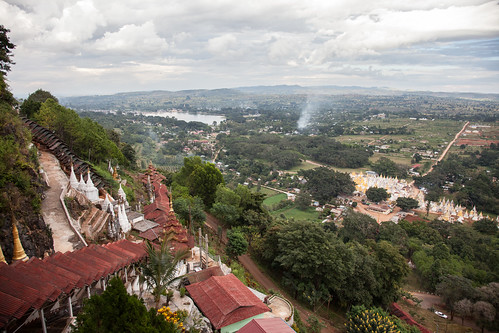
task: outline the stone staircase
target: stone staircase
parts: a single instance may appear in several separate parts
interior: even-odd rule
[[[94,206],[91,206],[91,209],[84,212],[80,218],[81,231],[85,236],[88,241],[96,240],[98,236],[102,231],[106,227],[108,219],[110,218],[110,214],[99,209]]]

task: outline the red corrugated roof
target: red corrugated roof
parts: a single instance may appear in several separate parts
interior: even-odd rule
[[[197,305],[204,314],[211,322],[214,327],[218,329],[265,312],[271,311],[268,307],[231,273],[225,276],[214,276],[204,281],[186,286],[191,296]]]
[[[29,303],[6,293],[0,292],[0,298],[3,302],[0,302],[0,327],[1,327],[8,323],[11,317],[13,317],[17,319],[21,317],[28,311],[30,307],[31,307]]]
[[[238,331],[238,333],[259,333],[257,332],[266,333],[296,333],[293,329],[280,318],[265,318],[253,319],[247,324]]]
[[[81,288],[86,284],[88,285],[132,263],[140,261],[148,255],[143,245],[124,240],[117,242],[99,246],[95,245],[75,251],[63,253],[58,252],[53,255],[42,260],[33,258],[26,262],[17,262],[11,265],[0,265],[0,327],[5,327],[11,320],[23,317],[30,308],[37,309],[56,300],[62,295],[70,294],[74,288]]]

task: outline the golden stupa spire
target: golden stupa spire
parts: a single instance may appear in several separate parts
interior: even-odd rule
[[[13,241],[14,245],[13,256],[12,261],[25,261],[29,260],[29,258],[26,254],[24,250],[21,242],[19,237],[19,233],[17,227],[17,223],[16,221],[13,213],[11,213],[12,218],[13,236]]]
[[[0,246],[0,262],[3,262],[7,264],[5,257],[1,248]]]
[[[169,201],[170,205],[170,212],[173,212],[173,205],[172,194],[170,191],[169,195],[170,193],[170,201],[169,199],[170,203]]]

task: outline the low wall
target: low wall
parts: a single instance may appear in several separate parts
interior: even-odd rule
[[[68,187],[62,187],[62,189],[60,197],[60,201],[62,205],[67,219],[71,227],[76,234],[85,246],[88,246],[87,242],[81,234],[79,230],[79,225],[78,227],[76,226],[77,222],[72,219],[69,213],[65,204],[64,199],[67,193],[68,189]]]

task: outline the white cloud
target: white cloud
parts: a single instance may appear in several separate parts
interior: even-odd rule
[[[47,77],[32,78],[37,82],[48,82],[62,91],[71,87],[52,82],[52,78],[81,81],[84,71],[74,69],[88,69],[85,75],[98,73],[99,81],[75,84],[80,91],[62,93],[75,95],[104,89],[119,91],[130,88],[122,83],[122,75],[133,68],[133,74],[140,78],[141,89],[178,89],[180,81],[184,87],[199,87],[200,81],[210,89],[210,82],[219,86],[284,83],[297,84],[333,84],[384,85],[396,87],[410,76],[414,87],[426,87],[432,79],[436,82],[452,81],[449,71],[439,66],[450,62],[455,70],[468,75],[477,88],[499,92],[498,84],[490,84],[491,78],[482,74],[487,73],[497,78],[498,66],[492,51],[499,43],[499,6],[495,1],[473,0],[422,0],[418,1],[370,0],[258,0],[249,2],[226,0],[106,0],[0,0],[0,22],[11,30],[12,41],[18,46],[15,52],[16,65],[8,76],[15,93],[25,94],[31,92],[30,77],[37,77],[36,70]],[[463,41],[493,41],[480,44],[480,50],[459,46]],[[417,75],[410,71],[412,63],[427,69]],[[185,75],[181,78],[171,79],[176,71]],[[471,77],[473,71],[482,73],[479,77]],[[487,77],[487,84],[478,84]]]
[[[123,26],[116,32],[106,32],[103,37],[97,40],[94,45],[95,48],[100,51],[105,51],[123,53],[128,55],[135,54],[156,56],[159,55],[168,48],[168,44],[166,40],[158,36],[155,30],[154,24],[150,21],[149,21],[140,26],[132,24]]]

